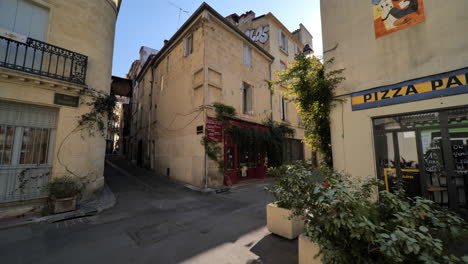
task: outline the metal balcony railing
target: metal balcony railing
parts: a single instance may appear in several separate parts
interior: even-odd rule
[[[29,38],[24,43],[9,39],[0,36],[0,67],[7,68],[64,81],[79,84],[85,84],[88,57],[81,54],[58,47],[44,42]]]

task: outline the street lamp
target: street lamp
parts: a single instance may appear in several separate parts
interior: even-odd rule
[[[308,57],[312,56],[313,52],[313,51],[309,44],[306,44],[304,48],[303,49],[303,54],[307,57]]]

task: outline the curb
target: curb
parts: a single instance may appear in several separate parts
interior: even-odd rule
[[[92,203],[98,203],[100,199],[90,201],[87,205],[86,203],[82,204],[80,209],[74,211],[58,214],[29,219],[21,222],[0,226],[0,230],[2,230],[24,226],[32,224],[37,224],[42,222],[51,223],[64,220],[80,217],[84,217],[96,215],[114,206],[116,202],[115,196],[114,195],[107,185],[104,185],[102,192],[106,192],[108,197],[109,201],[106,205],[102,206],[93,206]],[[100,198],[104,197],[104,194],[101,193]]]

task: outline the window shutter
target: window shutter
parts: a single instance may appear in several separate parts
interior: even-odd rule
[[[288,46],[289,47],[288,39],[285,35],[284,42],[284,46],[285,44],[284,50],[287,52],[289,52]]]
[[[278,30],[278,43],[280,48],[284,48],[282,46],[283,41],[282,38],[282,31],[280,30]]]
[[[280,119],[283,120],[284,120],[284,111],[283,98],[284,97],[280,96],[280,101],[279,99],[280,106],[279,111],[280,109]]]
[[[249,115],[252,114],[253,108],[253,87],[249,85],[247,90],[248,106]]]
[[[14,26],[15,18],[16,13],[11,11],[17,9],[18,2],[17,1],[19,0],[4,0],[0,1],[0,27],[9,31],[13,31],[14,30]]]

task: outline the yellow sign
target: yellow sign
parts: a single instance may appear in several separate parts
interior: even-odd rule
[[[438,97],[466,93],[468,92],[468,68],[465,69],[445,74],[437,75],[416,80],[374,89],[356,93],[352,95],[352,107],[353,111],[388,105],[403,103],[413,101],[423,100]]]
[[[395,178],[397,177],[396,173],[396,169],[392,168],[384,168],[384,178],[386,189],[388,192],[389,190],[389,179],[387,178],[391,177]],[[401,169],[402,172],[415,173],[419,173],[419,170],[417,169]],[[410,175],[406,174],[408,175],[402,175],[402,179],[408,179],[412,180],[414,179],[414,175]]]

